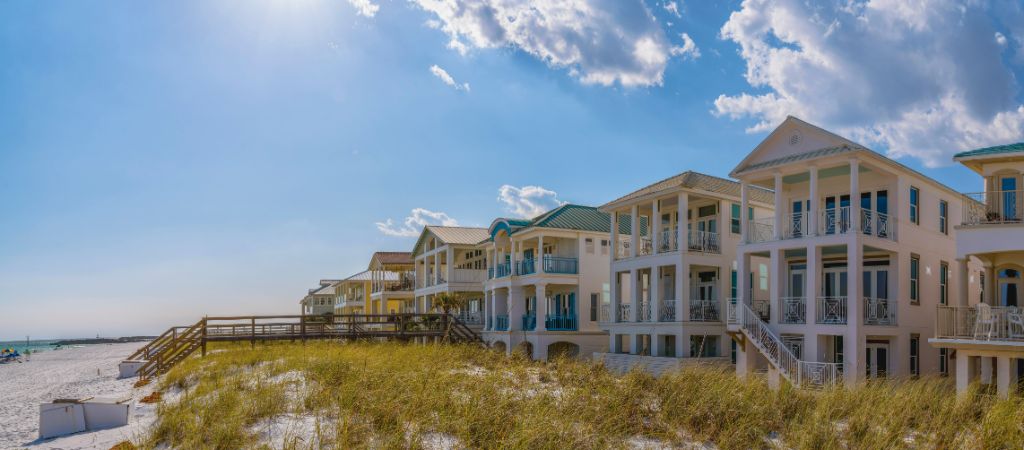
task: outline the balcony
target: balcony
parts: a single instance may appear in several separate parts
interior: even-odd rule
[[[658,249],[658,253],[664,253],[673,252],[678,250],[678,246],[676,234],[675,230],[671,231],[661,231]]]
[[[806,297],[785,297],[780,299],[782,314],[781,321],[785,324],[806,324]]]
[[[578,262],[577,258],[554,257],[555,256],[545,255],[542,260],[543,262],[543,269],[545,273],[558,274],[578,274]]]
[[[994,342],[1024,342],[1024,314],[1019,307],[992,307],[985,304],[979,304],[972,307],[960,306],[939,306],[937,311],[936,324],[936,337],[946,339],[959,339]]]
[[[751,307],[752,311],[756,313],[760,320],[767,322],[770,320],[770,314],[771,304],[770,300],[756,300],[756,299],[751,302]]]
[[[506,313],[506,315],[497,315],[495,318],[495,324],[494,329],[497,331],[507,331],[509,328],[509,317]]]
[[[536,315],[532,313],[527,313],[522,316],[522,329],[525,331],[531,331],[535,330],[536,326]]]
[[[966,227],[973,226],[996,224],[1019,224],[1024,223],[1024,206],[1021,202],[1024,198],[1024,190],[1016,190],[1012,191],[993,191],[977,193],[966,193],[962,194],[964,198],[962,211],[963,216],[961,225]]]
[[[461,322],[468,325],[482,325],[484,322],[484,315],[482,311],[461,311],[455,314],[456,318]]]
[[[651,321],[652,317],[652,303],[649,301],[641,301],[639,304],[638,316],[637,320],[641,322],[646,322]]]
[[[498,264],[493,268],[488,268],[488,278],[491,279],[502,278],[507,277],[511,275],[511,263],[506,262]]]
[[[783,214],[782,220],[781,239],[799,239],[807,237],[837,235],[851,233],[855,228],[851,218],[852,212],[850,206],[820,210],[817,229],[812,233],[808,214],[803,212],[790,214]],[[896,241],[896,221],[889,215],[868,209],[861,209],[859,229],[862,234]],[[774,218],[766,218],[748,221],[748,242],[753,243],[767,242],[776,240],[774,223]]]
[[[897,305],[895,300],[864,297],[864,325],[884,325],[888,326],[897,324],[896,319]]]
[[[599,322],[604,323],[612,322],[611,305],[606,303],[600,305],[599,314]]]
[[[661,322],[672,322],[676,321],[676,300],[663,300],[662,305],[659,312],[658,319]]]
[[[847,296],[831,296],[829,297],[817,297],[816,301],[817,317],[816,323],[820,324],[843,325],[847,323]]]
[[[531,258],[517,261],[516,266],[516,275],[527,275],[534,274],[536,271],[534,260]]]
[[[631,314],[631,304],[620,304],[617,313],[616,321],[621,322],[628,322],[632,321]]]
[[[691,299],[689,303],[689,313],[690,321],[701,322],[716,322],[720,320],[718,301],[716,300],[709,300]]]
[[[484,281],[488,271],[469,269],[453,269],[451,276],[451,282],[456,283],[479,283]]]
[[[547,331],[577,331],[577,319],[575,314],[548,314],[545,319],[545,326]]]
[[[737,309],[737,302],[736,298],[729,298],[727,304],[727,323],[732,324],[738,324]]]
[[[718,233],[707,231],[698,231],[689,230],[687,234],[687,250],[693,252],[712,253],[721,254],[721,241]]]

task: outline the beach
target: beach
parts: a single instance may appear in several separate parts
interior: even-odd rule
[[[0,392],[4,399],[0,403],[0,449],[19,448],[46,449],[108,449],[120,442],[131,439],[143,432],[155,416],[155,405],[139,405],[138,400],[152,391],[152,386],[132,388],[138,378],[118,379],[118,363],[145,343],[89,345],[33,354],[29,362],[0,365]],[[134,408],[127,427],[82,433],[42,441],[38,440],[39,405],[57,398],[122,397],[131,396]]]

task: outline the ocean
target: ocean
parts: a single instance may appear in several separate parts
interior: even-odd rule
[[[24,354],[27,349],[34,353],[36,352],[52,350],[53,348],[52,344],[58,341],[56,340],[32,340],[27,343],[24,339],[19,341],[0,341],[0,349],[5,349],[12,348],[16,350],[20,353]]]

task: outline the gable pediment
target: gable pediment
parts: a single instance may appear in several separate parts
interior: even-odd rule
[[[747,170],[771,162],[823,149],[845,146],[859,146],[854,142],[789,115],[784,122],[777,127],[742,160],[732,171],[730,175],[734,176]]]

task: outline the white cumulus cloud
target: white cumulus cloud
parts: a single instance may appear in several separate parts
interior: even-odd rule
[[[506,211],[518,218],[533,218],[556,207],[567,203],[558,199],[557,193],[539,186],[529,186],[517,187],[509,185],[504,185],[499,188],[499,201],[505,204]]]
[[[358,14],[371,18],[375,16],[379,9],[379,5],[375,4],[370,0],[348,0],[348,3],[355,8]]]
[[[942,0],[901,1],[895,0],[808,2],[793,0],[746,0],[721,28],[721,36],[738,44],[747,66],[745,77],[751,87],[763,92],[718,96],[713,112],[718,116],[756,118],[752,132],[768,130],[790,114],[809,120],[869,145],[880,145],[895,157],[912,156],[931,166],[948,163],[952,152],[1024,139],[1024,106],[1017,100],[1020,88],[1009,64],[1020,64],[1020,53],[1004,55],[1004,51],[1019,52],[999,43],[997,27],[1012,34],[1001,39],[1021,40],[1023,14],[1019,3]]]
[[[677,17],[681,17],[681,14],[679,4],[675,1],[667,1],[662,5],[665,10]]]
[[[425,225],[457,226],[458,222],[443,212],[436,212],[421,208],[414,208],[409,215],[403,221],[401,225],[396,225],[394,221],[389,218],[382,222],[375,223],[379,231],[384,234],[389,236],[404,237],[417,237]]]
[[[700,58],[701,54],[695,43],[687,33],[681,33],[680,36],[683,42],[683,46],[676,46],[671,49],[670,52],[673,56],[681,56],[685,58],[695,59]]]
[[[568,69],[569,73],[585,84],[633,86],[661,85],[667,62],[673,54],[673,46],[647,6],[640,0],[552,0],[534,1],[512,0],[410,0],[437,18],[427,22],[449,35],[449,47],[464,54],[473,49],[515,48],[527,53],[556,68]]]
[[[446,85],[453,87],[457,90],[471,91],[468,83],[459,83],[444,69],[435,64],[430,67],[430,72],[438,78],[442,80]]]

